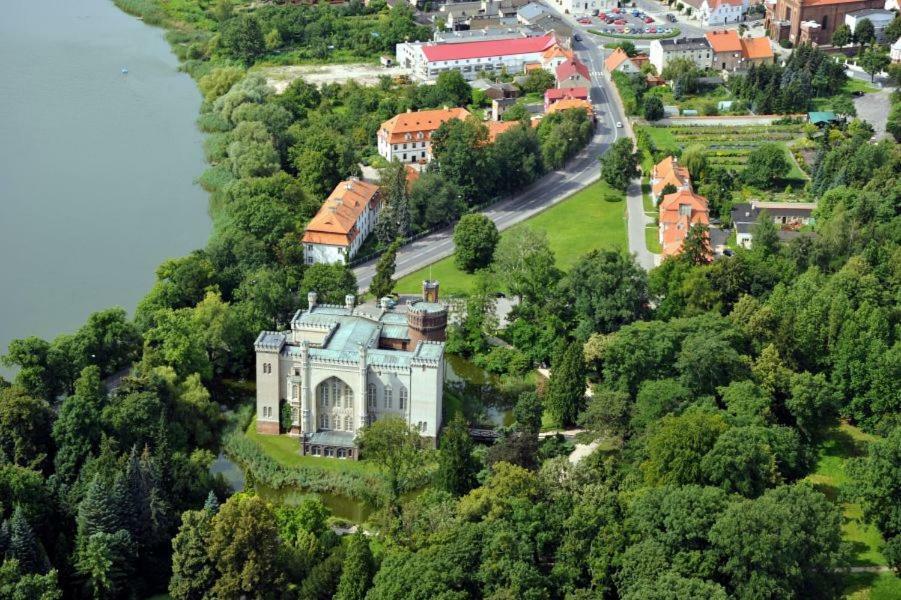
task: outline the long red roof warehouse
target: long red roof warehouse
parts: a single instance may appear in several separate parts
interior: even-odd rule
[[[542,52],[557,43],[553,34],[548,34],[542,36],[522,38],[488,41],[467,42],[447,44],[427,45],[421,48],[429,62],[468,59]]]

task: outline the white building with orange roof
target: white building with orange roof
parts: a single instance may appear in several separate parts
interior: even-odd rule
[[[585,111],[588,116],[594,121],[595,116],[592,104],[586,100],[574,98],[565,98],[555,102],[548,107],[546,114],[551,114],[557,112],[576,109]]]
[[[684,190],[692,190],[691,183],[690,174],[687,168],[679,165],[677,159],[672,156],[668,156],[654,166],[652,170],[650,179],[653,201],[657,204],[664,189],[669,185],[674,186],[677,191]]]
[[[382,203],[378,185],[352,178],[338,184],[306,227],[302,240],[306,264],[324,263],[331,264],[348,262],[357,252],[370,232],[374,229]]]
[[[629,74],[640,72],[640,67],[634,63],[625,51],[621,48],[616,48],[612,53],[605,58],[604,62],[605,72],[611,74],[618,71]]]
[[[564,48],[556,44],[544,51],[541,58],[541,66],[546,70],[553,74],[559,65],[570,60],[573,60],[574,56],[573,52]]]
[[[395,116],[382,124],[377,133],[377,146],[379,155],[389,161],[396,160],[406,163],[417,162],[425,163],[431,161],[431,136],[443,123],[452,119],[466,119],[470,114],[465,108],[451,108],[420,111],[409,111]]]
[[[744,16],[749,7],[749,0],[703,0],[698,8],[699,14],[699,19],[706,25],[713,26],[737,23],[744,20]]]
[[[709,211],[707,199],[689,190],[685,189],[664,196],[659,207],[659,239],[664,257],[680,254],[683,243],[691,227],[698,225],[709,226]]]

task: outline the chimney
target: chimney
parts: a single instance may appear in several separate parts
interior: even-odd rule
[[[312,309],[316,306],[317,302],[317,294],[314,290],[307,293],[308,305],[308,309]]]
[[[345,297],[345,308],[350,311],[353,311],[355,304],[355,295],[351,294],[347,294]]]
[[[439,299],[439,280],[424,280],[422,285],[423,295],[423,300],[427,302],[432,302],[437,303]]]
[[[349,191],[353,189],[353,181],[351,180],[349,180],[345,182],[345,189]]]

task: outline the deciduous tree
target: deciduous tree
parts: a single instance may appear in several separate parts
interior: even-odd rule
[[[625,192],[631,180],[638,175],[638,166],[639,162],[638,155],[634,150],[632,138],[624,137],[618,139],[601,157],[601,175],[603,180],[614,189]]]
[[[457,267],[464,271],[471,273],[478,269],[486,267],[491,263],[499,237],[496,225],[486,216],[482,214],[469,214],[463,216],[455,227],[453,237],[455,248],[454,262]]]

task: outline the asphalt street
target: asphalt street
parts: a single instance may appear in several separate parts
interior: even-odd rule
[[[603,75],[604,51],[601,44],[590,35],[583,33],[581,42],[573,42],[574,49],[579,59],[589,67],[592,79],[591,98],[598,120],[596,131],[588,145],[562,169],[552,172],[521,192],[500,202],[483,211],[502,231],[564,200],[577,191],[600,178],[599,156],[619,137],[625,134],[624,129],[615,127],[618,121],[628,127],[627,120],[617,103],[612,100],[609,84]],[[397,253],[395,277],[403,277],[452,254],[454,249],[451,226],[417,240],[401,248]],[[629,249],[638,255],[638,262],[647,268],[653,266],[654,256],[647,251],[644,238],[645,217],[639,193],[637,205],[633,199],[626,198],[629,217]],[[375,272],[376,258],[353,268],[360,290],[366,290]],[[576,23],[570,17],[561,15],[572,24]]]

